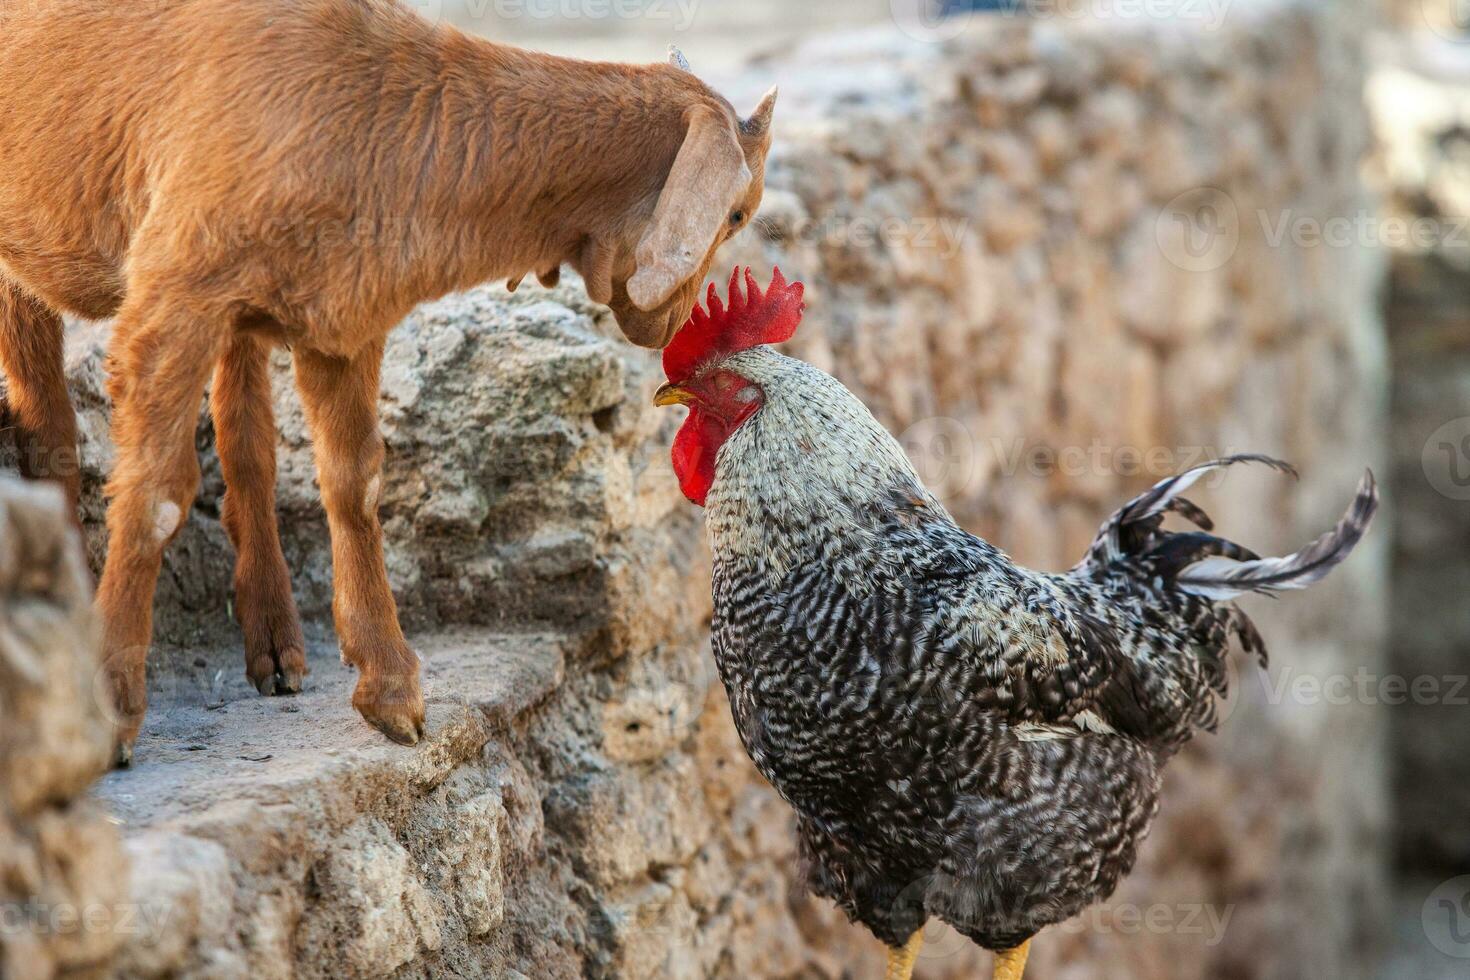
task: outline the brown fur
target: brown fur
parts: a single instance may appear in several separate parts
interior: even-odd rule
[[[384,336],[415,304],[486,280],[535,273],[548,281],[564,262],[576,268],[635,344],[662,347],[686,317],[717,249],[760,204],[772,99],[743,124],[727,102],[676,66],[596,64],[524,52],[427,24],[391,0],[155,0],[145,3],[0,2],[0,353],[26,473],[60,479],[76,502],[75,427],[62,380],[60,312],[116,320],[109,353],[117,463],[109,484],[109,549],[97,599],[105,622],[106,669],[120,713],[120,750],[127,759],[145,708],[144,670],[160,556],[191,506],[200,474],[191,436],[195,412],[213,373],[212,406],[227,489],[223,522],[237,550],[236,584],[249,676],[263,692],[294,692],[306,671],[301,631],[274,522],[274,433],[264,364],[269,343],[289,342],[312,433],[333,546],[336,624],[345,659],[361,671],[354,704],[367,720],[400,742],[416,742],[424,726],[417,658],[404,641],[385,574],[375,500],[382,453],[375,408]]]

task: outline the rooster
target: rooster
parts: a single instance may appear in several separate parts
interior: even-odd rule
[[[1108,518],[1083,561],[1062,575],[1030,571],[960,527],[921,482],[898,443],[838,380],[769,346],[791,338],[803,312],[801,283],[786,283],[778,268],[767,290],[736,269],[725,306],[713,286],[662,356],[667,379],[654,403],[690,409],[673,445],[673,464],[684,495],[705,509],[713,559],[713,650],[741,741],[759,771],[793,808],[807,884],[889,945],[889,980],[909,980],[929,918],[938,918],[997,955],[994,977],[1019,980],[1033,935],[1108,896],[1128,870],[1156,812],[1162,767],[1197,729],[1213,730],[1231,637],[1265,664],[1261,637],[1231,598],[1308,587],[1345,558],[1363,535],[1378,504],[1372,473],[1366,473],[1349,510],[1335,528],[1292,556],[1266,559],[1210,533],[1211,522],[1181,494],[1208,472],[1247,461],[1290,470],[1265,456],[1233,456],[1194,467],[1151,488]],[[1161,526],[1172,512],[1201,530],[1176,534]]]

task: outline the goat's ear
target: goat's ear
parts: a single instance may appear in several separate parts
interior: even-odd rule
[[[714,109],[703,105],[690,111],[688,131],[657,202],[652,222],[636,248],[636,271],[626,284],[629,297],[637,308],[650,312],[665,303],[678,287],[696,273],[737,197],[747,188],[752,176],[730,121]]]
[[[748,137],[757,138],[765,136],[770,130],[774,111],[778,95],[778,88],[773,86],[765,95],[754,111],[741,125],[741,133]]]

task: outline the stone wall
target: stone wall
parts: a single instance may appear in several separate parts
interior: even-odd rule
[[[100,976],[120,943],[114,925],[131,914],[123,884],[124,859],[118,834],[97,804],[86,798],[87,787],[104,771],[111,752],[111,734],[102,708],[92,696],[100,636],[90,603],[90,586],[75,532],[59,492],[0,475],[0,975],[12,980],[46,980],[54,975]]]
[[[421,309],[391,340],[382,401],[389,459],[382,503],[393,582],[427,665],[432,739],[415,752],[380,744],[346,713],[344,673],[317,649],[308,692],[286,709],[240,692],[238,641],[228,627],[228,549],[216,519],[221,488],[213,461],[189,529],[170,555],[161,588],[155,705],[133,772],[107,777],[100,793],[127,824],[133,898],[175,910],[125,943],[122,976],[577,976],[866,977],[882,973],[877,945],[794,887],[788,812],[745,763],[704,648],[708,574],[696,513],[679,498],[665,455],[677,414],[649,408],[657,359],[613,340],[614,328],[572,288],[478,291]],[[805,279],[811,313],[792,350],[839,374],[896,430],[961,519],[1032,564],[1059,568],[1077,558],[1100,518],[1128,493],[1204,454],[1255,448],[1299,463],[1301,484],[1244,473],[1204,497],[1224,531],[1261,550],[1290,548],[1327,527],[1344,506],[1362,465],[1382,459],[1384,345],[1373,302],[1381,271],[1375,255],[1273,237],[1280,216],[1338,214],[1364,201],[1356,170],[1365,143],[1356,29],[1341,16],[1283,2],[1232,12],[1223,25],[978,21],[939,45],[887,30],[830,39],[756,65],[726,90],[783,80],[781,125],[762,219],[722,256]],[[1364,976],[1384,890],[1386,801],[1382,719],[1370,708],[1294,698],[1245,669],[1222,735],[1203,738],[1170,768],[1163,815],[1136,871],[1109,908],[1044,936],[1035,953],[1035,977]],[[1381,664],[1385,542],[1380,535],[1319,590],[1257,612],[1282,676],[1322,679]],[[281,515],[299,601],[320,638],[329,600],[328,553],[304,433],[281,363]],[[82,418],[94,561],[106,449],[98,335],[79,329],[70,366]],[[973,976],[986,959],[949,935],[934,934],[920,977]]]
[[[1393,480],[1400,503],[1393,559],[1395,595],[1390,662],[1394,675],[1433,682],[1436,695],[1407,698],[1392,711],[1398,856],[1407,873],[1439,878],[1470,871],[1470,828],[1462,817],[1470,808],[1470,731],[1464,723],[1463,681],[1470,644],[1470,621],[1463,598],[1470,593],[1470,440],[1470,261],[1470,169],[1470,145],[1462,121],[1470,105],[1470,61],[1460,44],[1423,35],[1383,60],[1370,83],[1370,100],[1380,141],[1374,169],[1385,189],[1385,213],[1403,229],[1419,231],[1391,241],[1391,275],[1386,314],[1393,355]],[[1441,69],[1432,75],[1415,68],[1429,59]]]
[[[800,50],[784,61],[782,151],[764,216],[776,242],[747,244],[741,257],[762,267],[773,259],[812,284],[810,317],[792,349],[843,377],[904,440],[924,471],[967,524],[1039,567],[1066,567],[1081,553],[1099,521],[1125,494],[1205,453],[1263,449],[1301,466],[1300,484],[1240,473],[1209,493],[1209,509],[1224,532],[1261,549],[1289,549],[1331,524],[1365,464],[1383,471],[1387,355],[1377,307],[1384,258],[1357,240],[1334,244],[1312,230],[1373,208],[1357,174],[1370,138],[1362,101],[1361,27],[1344,10],[1272,5],[1232,7],[1218,32],[1175,22],[1119,32],[1116,24],[973,22],[946,46],[887,35]],[[1169,770],[1162,816],[1136,873],[1115,898],[1118,909],[1201,906],[1233,913],[1219,943],[1206,947],[1183,926],[1133,939],[1105,913],[1089,921],[1099,929],[1039,944],[1041,976],[1349,976],[1366,972],[1387,914],[1386,841],[1389,820],[1384,707],[1367,699],[1324,698],[1321,686],[1384,671],[1386,521],[1352,563],[1312,595],[1252,604],[1276,658],[1269,678],[1243,667],[1222,735],[1202,738]]]

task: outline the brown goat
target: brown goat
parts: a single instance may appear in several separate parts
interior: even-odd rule
[[[237,553],[235,584],[249,677],[264,694],[297,692],[306,671],[302,633],[274,520],[275,440],[266,364],[270,344],[289,344],[312,437],[333,546],[335,622],[344,660],[361,672],[352,702],[366,720],[400,743],[416,743],[425,724],[417,657],[403,638],[387,579],[376,507],[383,450],[375,409],[385,334],[418,303],[489,279],[535,273],[548,282],[568,263],[636,345],[663,347],[687,316],[717,248],[747,221],[760,204],[775,91],[743,122],[728,103],[680,66],[599,64],[528,53],[427,23],[392,0],[152,0],[146,3],[0,0],[0,356],[26,473],[61,480],[76,504],[75,425],[63,381],[60,312],[115,320],[108,353],[117,461],[109,482],[108,551],[97,598],[105,625],[105,671],[119,715],[119,762],[128,762],[146,707],[145,665],[160,558],[192,505],[200,474],[192,437],[197,407],[208,383],[227,495],[222,520]]]

